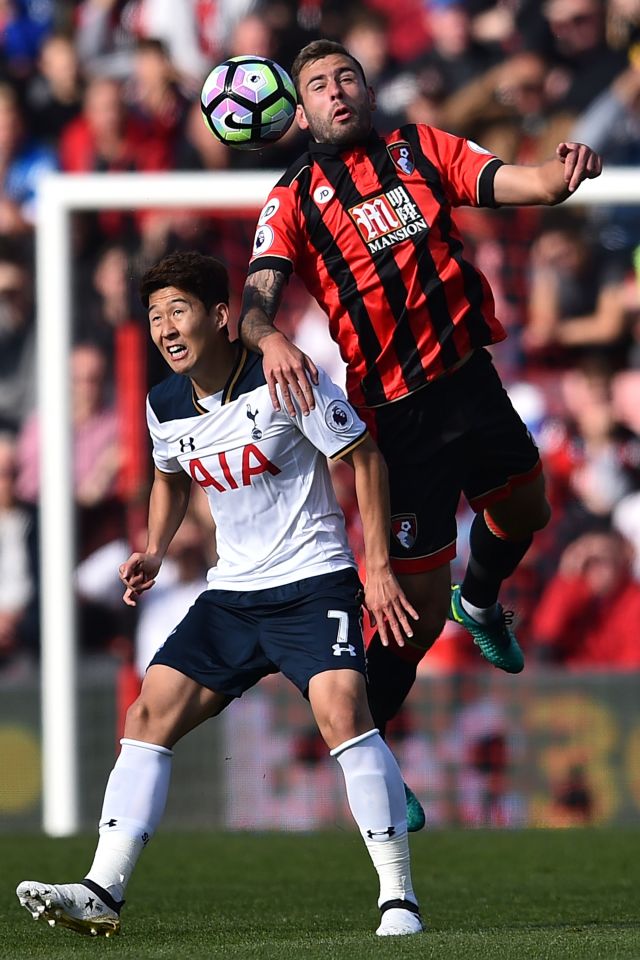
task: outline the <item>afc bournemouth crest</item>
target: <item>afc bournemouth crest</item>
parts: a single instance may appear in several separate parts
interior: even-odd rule
[[[415,514],[402,514],[392,516],[391,521],[392,531],[395,537],[401,546],[408,550],[415,544],[417,533],[417,519]]]
[[[386,146],[392,160],[400,172],[406,175],[411,175],[415,169],[415,163],[411,147],[407,141],[401,141]]]

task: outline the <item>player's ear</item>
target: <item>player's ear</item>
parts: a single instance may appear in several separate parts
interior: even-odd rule
[[[309,126],[304,109],[302,104],[298,103],[296,107],[296,120],[301,130],[307,130]]]
[[[218,332],[229,326],[229,308],[227,304],[223,303],[218,303],[212,308],[213,312],[216,332]]]

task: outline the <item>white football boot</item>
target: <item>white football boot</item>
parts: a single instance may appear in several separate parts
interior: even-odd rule
[[[34,919],[44,921],[51,927],[58,925],[83,934],[109,937],[120,932],[120,910],[124,902],[116,902],[108,892],[89,880],[78,883],[62,884],[49,884],[33,881],[24,881],[19,884],[16,890],[20,905],[29,911]]]
[[[381,923],[375,933],[379,936],[400,936],[416,934],[424,931],[424,925],[416,904],[406,900],[392,900],[380,905],[381,915]]]

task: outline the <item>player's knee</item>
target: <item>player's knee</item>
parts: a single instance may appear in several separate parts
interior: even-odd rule
[[[510,507],[508,511],[502,511],[500,505],[496,505],[491,511],[485,511],[485,518],[490,529],[509,540],[518,541],[527,539],[547,526],[551,518],[551,508],[547,498],[543,496],[516,509]]]
[[[373,727],[373,722],[367,705],[363,705],[362,709],[337,706],[327,710],[322,717],[318,718],[318,724],[319,730],[328,748],[332,749],[339,745],[360,735]]]
[[[127,711],[124,731],[125,737],[133,739],[143,739],[147,735],[154,724],[154,712],[149,703],[143,695],[140,695]]]

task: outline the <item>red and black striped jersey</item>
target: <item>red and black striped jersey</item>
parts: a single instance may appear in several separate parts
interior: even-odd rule
[[[383,137],[373,131],[364,144],[349,148],[311,142],[308,153],[293,164],[273,189],[259,217],[249,274],[264,269],[297,273],[328,316],[331,334],[348,366],[347,391],[356,406],[377,406],[404,396],[447,371],[474,348],[503,340],[506,334],[495,316],[493,297],[486,278],[463,256],[463,244],[451,212],[456,205],[494,206],[493,180],[501,161],[472,142],[425,125],[407,125]]]

